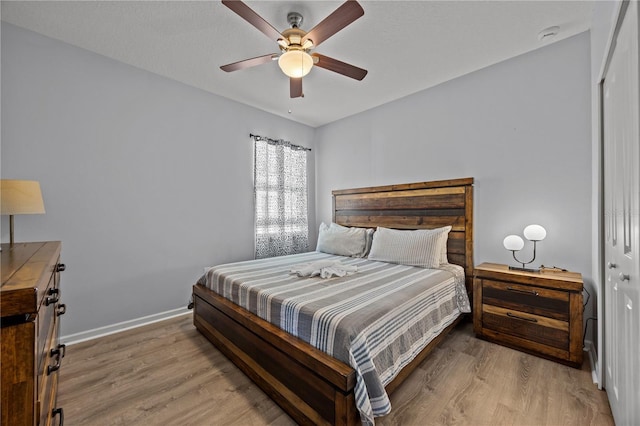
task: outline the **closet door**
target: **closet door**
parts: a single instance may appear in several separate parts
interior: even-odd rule
[[[638,58],[638,3],[632,0],[628,5],[616,38],[608,68],[603,82],[604,210],[605,234],[604,238],[605,284],[604,298],[605,386],[616,424],[623,425],[640,425],[640,328],[640,227],[639,223],[640,207],[640,124],[640,94]]]

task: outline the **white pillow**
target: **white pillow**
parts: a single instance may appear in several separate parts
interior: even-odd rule
[[[346,227],[333,223],[329,226],[323,222],[320,226],[316,251],[332,254],[355,257],[363,257],[366,251],[367,233],[364,228],[354,228]]]
[[[374,260],[428,268],[437,268],[443,263],[447,263],[446,248],[448,236],[451,226],[428,230],[394,230],[382,227],[378,227],[374,235],[371,249],[368,258]]]

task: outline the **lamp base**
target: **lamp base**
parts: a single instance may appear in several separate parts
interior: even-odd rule
[[[10,245],[13,246],[14,244],[14,215],[10,215],[9,217],[10,221]]]
[[[523,267],[509,266],[509,270],[514,270],[528,272],[532,272],[536,273],[540,272],[540,269],[538,268],[529,268]]]

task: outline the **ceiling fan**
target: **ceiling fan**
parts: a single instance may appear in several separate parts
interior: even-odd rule
[[[220,67],[223,71],[230,72],[264,64],[276,59],[281,69],[290,79],[290,98],[303,97],[302,84],[302,78],[315,66],[329,70],[361,81],[367,75],[367,70],[363,69],[318,53],[308,53],[330,37],[364,15],[364,11],[358,2],[354,0],[348,0],[307,33],[299,28],[303,20],[302,15],[293,11],[286,16],[291,27],[281,33],[240,0],[222,0],[222,3],[278,44],[280,49],[281,53],[273,53],[228,64]]]

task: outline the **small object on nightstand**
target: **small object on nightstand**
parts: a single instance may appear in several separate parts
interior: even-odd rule
[[[579,368],[583,360],[582,333],[583,301],[582,295],[583,283],[581,274],[573,272],[532,272],[511,270],[507,265],[484,263],[474,268],[474,280],[473,311],[474,331],[478,337]]]
[[[540,265],[540,272],[544,273],[551,272],[551,273],[556,272],[568,272],[568,270],[566,269],[555,266],[550,266]]]
[[[537,242],[542,241],[546,236],[546,230],[540,225],[533,224],[526,227],[523,232],[525,238],[533,242],[533,256],[531,260],[527,262],[523,262],[516,257],[516,251],[520,251],[524,246],[524,242],[521,237],[514,235],[509,235],[502,241],[505,249],[512,251],[513,257],[518,263],[522,264],[522,267],[509,266],[509,269],[514,270],[518,270],[532,272],[538,272],[538,269],[526,268],[525,265],[533,262],[536,257],[536,246]]]

